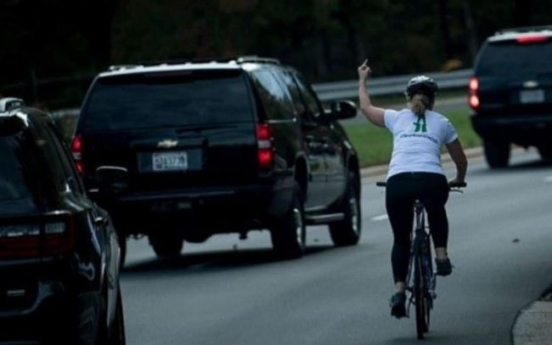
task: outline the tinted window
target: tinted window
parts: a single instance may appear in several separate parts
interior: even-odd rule
[[[269,70],[260,70],[252,73],[253,79],[261,98],[268,118],[271,119],[292,119],[294,116],[294,109],[287,94],[280,83]]]
[[[286,86],[290,94],[291,99],[294,107],[298,115],[301,116],[305,113],[306,109],[304,101],[298,86],[295,81],[292,75],[288,71],[284,71],[278,74],[282,81]]]
[[[508,75],[518,72],[552,72],[552,59],[549,58],[552,56],[552,42],[541,44],[519,44],[509,41],[488,44],[481,54],[477,68],[478,75]]]
[[[294,74],[294,78],[301,92],[301,94],[308,108],[312,113],[316,118],[322,113],[320,105],[316,97],[314,92],[306,81],[298,74]]]
[[[25,140],[25,136],[22,132],[16,135],[5,137],[0,137],[0,159],[2,163],[0,166],[0,214],[10,214],[33,211],[37,209],[35,201],[39,199],[40,192],[38,182],[35,175],[38,170],[36,168],[34,151],[30,144],[31,140]]]
[[[93,89],[85,107],[84,121],[87,129],[109,129],[146,128],[166,126],[181,126],[185,125],[251,121],[253,117],[252,107],[245,79],[241,71],[182,71],[167,73],[131,75],[99,79]]]

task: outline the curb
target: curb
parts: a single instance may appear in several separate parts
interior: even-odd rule
[[[552,323],[552,303],[549,301],[544,301],[540,299],[530,304],[529,306],[521,311],[516,318],[512,331],[512,340],[514,345],[539,345],[552,344],[552,329],[550,326]]]

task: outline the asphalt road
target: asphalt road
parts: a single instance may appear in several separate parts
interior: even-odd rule
[[[268,232],[256,232],[243,242],[234,235],[215,236],[203,244],[187,244],[180,259],[172,261],[158,261],[145,239],[130,241],[127,264],[121,278],[122,283],[128,345],[157,344],[264,344],[358,345],[363,344],[417,344],[414,319],[397,320],[389,316],[388,300],[393,290],[390,264],[391,234],[384,208],[384,190],[375,186],[374,182],[382,177],[366,178],[363,184],[363,235],[359,245],[346,248],[333,248],[326,227],[309,228],[309,253],[301,260],[279,261],[272,255]],[[538,297],[549,285],[552,275],[552,215],[550,203],[552,187],[552,166],[542,165],[533,151],[516,155],[510,168],[499,171],[489,171],[482,159],[472,159],[468,176],[469,185],[464,194],[451,194],[448,205],[451,233],[449,250],[455,268],[452,276],[437,281],[437,298],[427,342],[435,344],[511,344],[511,330],[518,312]]]

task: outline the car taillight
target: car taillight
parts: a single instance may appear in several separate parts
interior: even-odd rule
[[[274,157],[274,153],[272,143],[272,139],[269,126],[265,124],[259,124],[256,129],[257,133],[258,153],[258,161],[260,169],[267,169],[271,167],[273,162]]]
[[[524,44],[539,43],[544,42],[548,40],[548,36],[542,35],[531,35],[529,36],[521,36],[516,39],[516,42],[520,44]]]
[[[469,106],[474,110],[480,109],[479,108],[480,104],[479,95],[478,97],[479,83],[479,79],[475,77],[471,77],[469,80],[468,86],[469,90],[468,99]]]
[[[55,217],[45,217],[44,221],[40,221],[35,223],[22,223],[7,225],[0,225],[0,258],[29,258],[45,256],[52,256],[66,254],[72,251],[74,247],[74,225],[71,217],[67,216],[61,217],[57,216]]]
[[[80,136],[76,136],[72,139],[71,146],[71,150],[76,167],[79,173],[83,173],[84,171],[82,160],[82,152],[83,146],[82,137]]]

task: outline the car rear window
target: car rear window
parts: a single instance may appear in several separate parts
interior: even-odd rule
[[[38,182],[34,176],[36,175],[34,154],[28,146],[28,141],[22,139],[22,134],[7,136],[0,137],[0,159],[2,163],[0,166],[0,214],[11,214],[30,211],[36,209],[35,201],[37,196],[38,188]]]
[[[96,82],[84,107],[83,119],[86,130],[113,130],[162,127],[167,126],[184,126],[198,124],[210,124],[251,121],[253,117],[252,107],[246,80],[241,70],[196,71],[184,71],[137,74],[101,78]]]
[[[489,43],[482,52],[476,70],[477,75],[508,75],[519,72],[527,72],[552,73],[552,59],[549,58],[552,56],[552,40],[541,43],[521,44],[514,41],[497,42]]]

